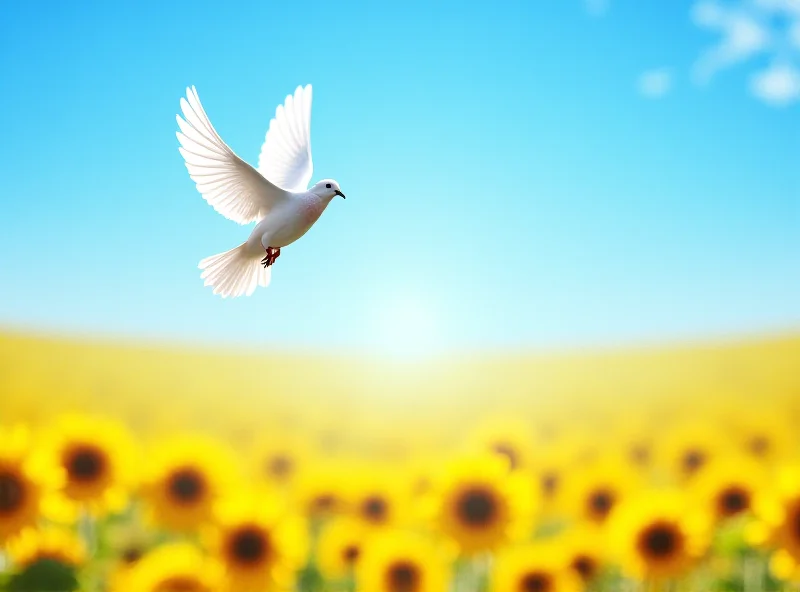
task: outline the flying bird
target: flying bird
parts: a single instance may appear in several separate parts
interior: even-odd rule
[[[179,100],[183,116],[177,115],[179,148],[191,178],[202,196],[218,213],[239,224],[256,223],[248,239],[236,248],[201,260],[198,266],[206,285],[224,298],[252,294],[258,286],[266,287],[270,283],[272,266],[280,255],[281,249],[302,237],[318,219],[335,196],[345,197],[335,179],[325,179],[308,188],[313,169],[310,140],[310,125],[312,94],[311,85],[298,87],[276,110],[275,117],[271,119],[259,157],[257,169],[237,156],[218,134],[207,116],[194,86],[187,88],[186,97]]]

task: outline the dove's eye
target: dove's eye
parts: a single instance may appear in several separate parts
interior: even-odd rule
[[[330,189],[332,187],[330,183],[328,183],[327,185],[326,183],[326,188]]]

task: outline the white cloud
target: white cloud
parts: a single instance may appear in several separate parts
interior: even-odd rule
[[[673,78],[671,71],[665,68],[660,68],[642,73],[639,78],[637,86],[640,93],[646,97],[651,98],[660,98],[669,92],[672,86]]]
[[[719,29],[722,35],[721,41],[714,47],[703,54],[695,65],[694,72],[695,78],[700,82],[706,82],[718,71],[766,50],[772,41],[771,31],[753,14],[723,7],[717,3],[706,1],[694,6],[692,16],[696,25],[707,28]]]
[[[609,5],[609,0],[584,0],[584,4],[586,9],[589,14],[596,16],[600,16],[606,13],[608,9]]]
[[[772,12],[783,12],[800,16],[800,0],[755,0],[755,5],[764,10]]]
[[[726,13],[720,5],[713,1],[703,1],[695,4],[692,8],[691,13],[691,17],[694,23],[699,26],[712,27],[721,26],[725,18]]]
[[[750,82],[751,91],[759,98],[770,104],[777,106],[784,106],[800,99],[800,70],[788,64],[774,64],[767,69],[752,76]]]
[[[773,66],[750,77],[750,89],[755,96],[771,105],[785,104],[796,99],[800,58],[800,0],[741,0],[723,3],[718,0],[700,0],[693,5],[690,18],[697,27],[717,31],[720,37],[717,43],[702,54],[694,64],[693,75],[695,81],[702,84],[707,83],[719,72],[739,64],[744,64],[756,56],[762,56],[772,61]]]

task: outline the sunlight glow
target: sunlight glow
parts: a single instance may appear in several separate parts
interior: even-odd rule
[[[374,342],[380,353],[396,358],[405,359],[417,359],[426,357],[438,350],[440,343],[440,335],[435,313],[431,304],[423,299],[403,294],[384,303],[374,316]]]

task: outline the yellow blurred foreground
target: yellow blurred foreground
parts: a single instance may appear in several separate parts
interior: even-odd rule
[[[98,590],[148,592],[292,590],[558,592],[562,590],[791,590],[800,580],[800,337],[663,349],[543,355],[495,354],[399,361],[360,356],[217,351],[38,338],[7,334],[0,338],[0,590]]]

